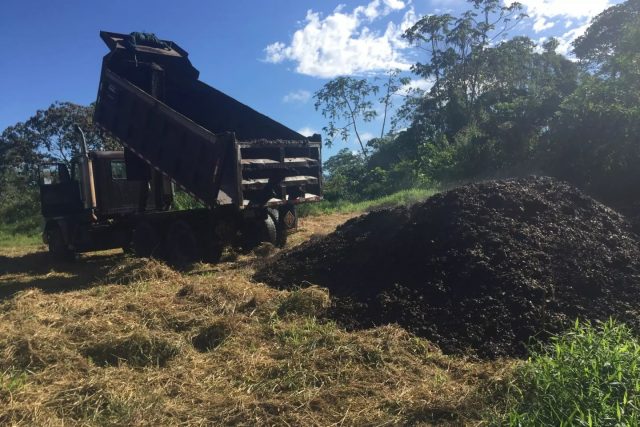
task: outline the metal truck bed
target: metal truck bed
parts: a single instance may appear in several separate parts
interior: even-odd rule
[[[197,80],[198,72],[187,59],[188,54],[172,42],[158,40],[145,44],[122,34],[101,32],[101,36],[112,50],[104,59],[94,121],[119,140],[124,147],[210,207],[222,205],[234,205],[240,208],[312,201],[321,199],[321,143],[319,137],[309,139]]]

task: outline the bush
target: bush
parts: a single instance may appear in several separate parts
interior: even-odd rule
[[[558,425],[562,426],[577,425],[591,426],[606,425],[638,425],[640,415],[640,343],[626,326],[611,321],[594,326],[577,322],[572,330],[552,340],[550,344],[533,351],[528,363],[523,365],[516,373],[513,407],[507,416],[510,425]]]

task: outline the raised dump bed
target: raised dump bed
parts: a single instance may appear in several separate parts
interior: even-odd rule
[[[187,52],[174,43],[143,35],[100,32],[111,52],[104,57],[99,91],[95,111],[95,122],[112,134],[132,155],[165,175],[208,206],[234,205],[239,208],[269,206],[318,200],[321,196],[321,142],[318,135],[307,138],[198,80],[199,73],[190,63]],[[131,160],[127,164],[128,176],[137,177],[146,166]]]

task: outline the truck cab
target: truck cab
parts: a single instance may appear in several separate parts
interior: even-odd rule
[[[170,209],[173,198],[173,188],[169,179],[154,180],[142,179],[136,180],[128,179],[126,163],[124,151],[92,151],[73,158],[69,167],[64,163],[51,163],[40,165],[40,190],[41,212],[45,220],[43,240],[56,258],[69,259],[73,253],[116,248],[126,248],[130,244],[131,230],[125,226],[114,229],[113,224],[125,225],[128,217],[143,212],[166,211]],[[109,232],[99,232],[108,228]]]

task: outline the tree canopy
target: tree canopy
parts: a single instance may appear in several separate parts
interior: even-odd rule
[[[535,173],[550,174],[567,180],[616,205],[627,204],[637,196],[629,184],[640,178],[635,166],[640,159],[638,142],[640,97],[640,0],[629,0],[606,10],[595,18],[582,36],[574,42],[575,61],[557,52],[558,40],[551,39],[539,44],[529,38],[508,34],[519,21],[527,19],[518,3],[506,6],[500,0],[468,0],[469,10],[457,16],[446,13],[425,16],[406,31],[404,37],[415,46],[421,56],[412,69],[415,75],[433,83],[428,92],[417,92],[406,99],[394,120],[407,122],[407,129],[370,141],[367,157],[357,164],[358,176],[367,181],[370,172],[381,178],[377,188],[384,194],[407,186],[426,185]],[[369,192],[360,190],[361,197],[369,197]],[[348,176],[343,167],[337,176]],[[344,197],[356,197],[352,189]],[[345,151],[338,157],[344,160]]]

